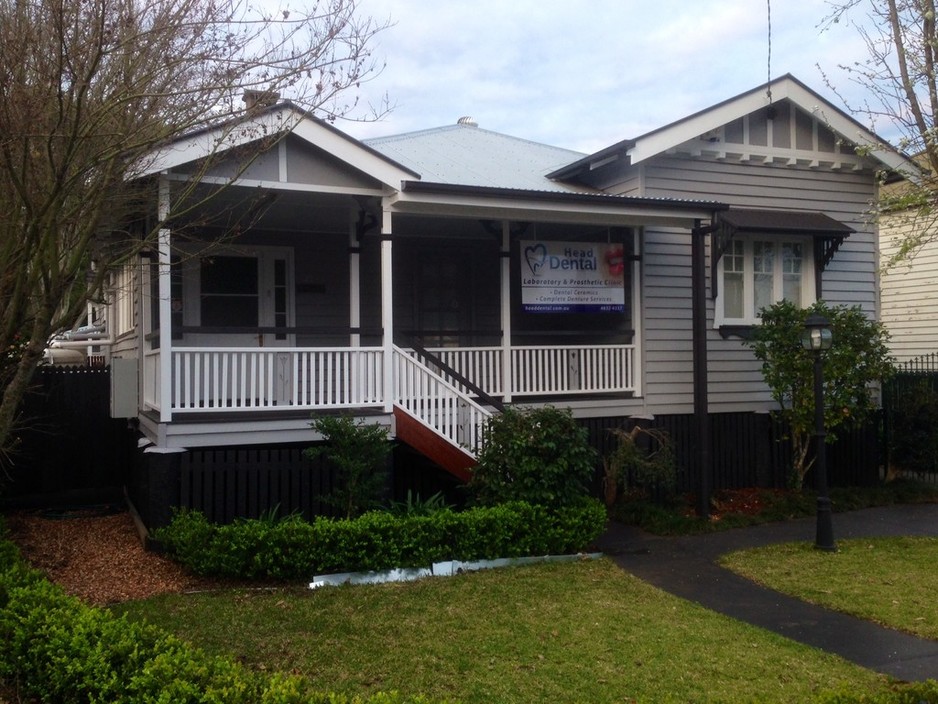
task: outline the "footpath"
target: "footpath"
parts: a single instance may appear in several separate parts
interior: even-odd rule
[[[623,569],[667,592],[700,604],[709,609],[840,656],[864,667],[907,681],[938,679],[938,642],[916,637],[801,601],[755,584],[719,566],[716,561],[720,555],[736,550],[784,542],[803,541],[814,543],[815,519],[807,518],[695,536],[667,537],[653,536],[635,528],[611,522],[597,546]],[[938,536],[938,504],[881,507],[833,514],[834,539],[886,536]]]

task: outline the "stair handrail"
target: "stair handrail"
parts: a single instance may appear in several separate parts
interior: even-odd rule
[[[430,376],[455,398],[462,401],[466,410],[473,419],[469,424],[470,441],[462,444],[456,436],[445,432],[432,422],[433,412],[428,417],[420,412],[422,404],[418,404],[418,408],[413,408],[401,399],[401,380],[396,380],[394,405],[453,445],[462,449],[474,458],[483,441],[484,423],[486,419],[492,416],[492,412],[439,373],[429,367],[421,360],[395,345],[394,350],[395,355],[422,373]]]
[[[445,362],[439,357],[422,346],[413,337],[408,340],[408,347],[414,351],[424,362],[428,362],[473,394],[484,403],[492,407],[500,413],[505,412],[505,404],[491,396],[471,380],[466,377]]]

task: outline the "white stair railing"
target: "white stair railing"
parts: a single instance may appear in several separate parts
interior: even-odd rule
[[[474,459],[482,444],[484,424],[493,413],[403,349],[394,346],[395,405],[452,444],[460,447]]]

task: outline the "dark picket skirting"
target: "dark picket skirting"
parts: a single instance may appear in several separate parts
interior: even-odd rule
[[[711,414],[711,447],[712,469],[710,486],[713,490],[755,487],[784,488],[790,485],[791,447],[783,426],[773,414],[742,412]],[[693,492],[699,488],[699,460],[696,450],[695,423],[693,414],[657,416],[652,419],[636,419],[613,417],[586,419],[581,422],[588,429],[591,444],[604,456],[614,448],[614,439],[609,430],[617,427],[629,430],[636,424],[665,431],[672,440],[678,468],[678,491]],[[869,486],[880,482],[879,415],[866,428],[840,431],[840,438],[828,446],[829,483],[833,486]],[[813,471],[806,476],[806,486],[813,486]]]
[[[9,476],[0,490],[3,505],[9,507],[58,507],[73,504],[101,503],[120,500],[133,458],[136,436],[124,419],[109,418],[110,392],[110,368],[76,366],[72,367],[43,367],[37,370],[32,388],[24,400],[20,417],[19,443],[6,470]]]

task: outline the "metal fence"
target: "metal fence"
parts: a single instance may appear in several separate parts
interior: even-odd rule
[[[883,384],[884,434],[883,445],[888,476],[911,475],[926,481],[938,482],[938,353],[931,353],[902,363],[895,374]]]

